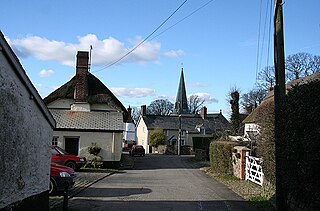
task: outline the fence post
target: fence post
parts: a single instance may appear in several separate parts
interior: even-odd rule
[[[246,151],[245,154],[245,180],[248,180],[248,175],[247,177],[248,171],[247,173],[248,169],[247,171],[247,166],[250,161],[249,160],[249,155],[250,155],[249,151]]]

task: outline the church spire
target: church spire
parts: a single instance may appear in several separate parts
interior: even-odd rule
[[[175,108],[175,113],[178,114],[184,114],[189,113],[188,109],[187,98],[185,85],[184,78],[183,67],[181,71],[181,72],[179,85],[176,99]]]

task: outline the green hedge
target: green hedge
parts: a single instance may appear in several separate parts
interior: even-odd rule
[[[262,167],[264,175],[266,180],[275,186],[276,179],[275,166],[275,146],[274,123],[274,100],[269,100],[264,102],[259,106],[259,110],[257,111],[257,115],[256,122],[261,128],[260,132],[260,136],[258,136],[257,141],[256,157],[263,157]]]
[[[232,175],[233,173],[232,158],[232,153],[233,147],[237,145],[237,143],[236,142],[226,141],[212,141],[210,145],[210,150],[209,148],[210,156],[210,164],[212,171],[218,174],[225,175]]]
[[[320,175],[319,171],[320,157],[320,87],[320,81],[317,80],[303,85],[297,86],[291,89],[286,98],[282,120],[283,130],[283,144],[281,147],[284,154],[285,174],[284,173],[289,200],[299,201],[303,204],[307,204],[310,208],[320,207]]]

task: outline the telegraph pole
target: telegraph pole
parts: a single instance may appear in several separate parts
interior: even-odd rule
[[[275,74],[276,82],[274,90],[274,99],[275,105],[274,109],[275,113],[275,149],[276,171],[276,210],[287,210],[287,200],[286,187],[284,183],[283,176],[281,172],[284,169],[280,146],[283,141],[280,133],[282,127],[280,119],[283,109],[285,94],[285,66],[284,59],[285,61],[284,50],[283,25],[283,14],[282,7],[283,5],[282,0],[274,0],[274,54]]]

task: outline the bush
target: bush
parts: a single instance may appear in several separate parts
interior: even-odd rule
[[[287,95],[284,108],[282,122],[283,127],[282,131],[286,131],[283,134],[284,145],[281,146],[285,155],[285,176],[286,185],[290,201],[300,202],[310,208],[320,207],[320,191],[319,168],[320,158],[319,154],[320,150],[320,114],[320,100],[319,96],[320,90],[320,81],[315,81],[302,85],[293,87]]]
[[[92,143],[91,146],[88,147],[88,152],[93,155],[98,155],[101,150],[101,147],[97,146],[97,144],[96,143]]]
[[[209,148],[210,154],[210,165],[213,172],[220,175],[232,175],[233,173],[232,158],[232,153],[233,147],[237,145],[237,143],[236,142],[226,141],[212,141],[210,145],[210,150]]]
[[[96,143],[92,143],[91,146],[88,146],[88,151],[90,155],[87,157],[87,161],[84,167],[89,168],[102,168],[103,166],[103,164],[102,157],[97,155],[100,153],[101,149],[101,147],[97,146],[97,144]]]
[[[165,143],[166,137],[163,133],[161,129],[157,129],[153,132],[152,132],[149,138],[149,145],[153,147],[158,147],[160,145],[164,145]]]
[[[263,157],[262,167],[265,179],[273,185],[275,185],[276,180],[275,167],[275,145],[274,122],[274,101],[270,100],[268,101],[264,101],[259,107],[257,113],[256,123],[260,126],[260,134],[257,138],[257,142],[256,155],[258,157]]]

